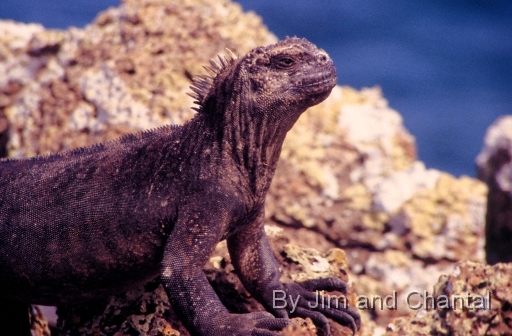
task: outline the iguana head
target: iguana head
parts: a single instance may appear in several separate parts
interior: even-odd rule
[[[337,80],[336,71],[332,61],[326,53],[305,39],[293,38],[287,38],[279,43],[265,47],[256,48],[247,55],[243,61],[247,68],[251,85],[251,90],[254,99],[264,106],[273,106],[272,110],[280,110],[284,108],[297,107],[305,109],[322,101],[329,95]],[[275,104],[285,105],[281,108]]]
[[[237,58],[232,55],[227,58],[219,57],[220,64],[211,61],[211,67],[205,67],[211,76],[199,76],[190,88],[196,93],[192,94],[200,108],[196,109],[201,113],[212,114],[225,113],[230,110],[229,105],[236,105],[237,110],[246,109],[245,113],[261,116],[269,120],[295,119],[309,107],[317,104],[325,99],[329,95],[337,80],[336,71],[332,61],[326,53],[305,39],[294,38],[285,39],[275,44],[264,47],[255,48],[243,57]]]

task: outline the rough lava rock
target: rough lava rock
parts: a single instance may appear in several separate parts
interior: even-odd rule
[[[488,199],[488,204],[486,216],[486,243],[485,247],[487,263],[494,264],[500,262],[512,262],[512,146],[512,116],[506,116],[499,119],[492,125],[488,128],[484,141],[484,145],[476,160],[478,168],[478,178],[485,182],[489,188]]]
[[[487,188],[482,182],[468,177],[456,178],[444,172],[428,168],[417,158],[414,138],[403,126],[401,116],[388,105],[379,88],[354,89],[338,85],[327,100],[304,114],[288,135],[266,204],[267,224],[280,226],[296,238],[298,245],[322,251],[335,247],[344,248],[349,268],[344,268],[353,285],[352,293],[369,297],[376,294],[382,297],[395,293],[400,301],[410,292],[429,289],[441,274],[451,272],[454,263],[462,259],[483,263],[484,227]],[[201,67],[227,47],[240,55],[254,47],[275,42],[277,38],[263,26],[259,17],[253,13],[244,13],[239,5],[228,1],[186,0],[179,3],[166,0],[123,0],[120,6],[101,13],[94,22],[82,29],[48,30],[39,25],[0,21],[0,156],[24,157],[70,149],[110,140],[124,134],[171,123],[182,123],[192,117],[192,99],[186,95],[192,75],[204,73]],[[127,299],[150,298],[146,303],[117,309],[123,298],[111,298],[99,311],[105,313],[102,326],[139,325],[171,335],[177,331],[184,333],[177,324],[168,329],[166,304],[157,287],[150,285],[136,293],[124,294]],[[409,315],[412,311],[403,303],[395,309],[362,309],[365,327],[360,334],[382,333],[391,318]],[[221,293],[227,287],[223,300],[249,300],[237,291],[231,291],[224,277],[212,274],[226,274],[224,267],[210,274],[214,285]],[[60,309],[62,325],[91,331],[98,325],[86,318],[80,319]],[[313,328],[307,321],[289,327],[299,334]],[[323,256],[309,271],[333,265],[333,261]],[[227,267],[229,261],[221,262],[222,253],[213,257]],[[84,309],[84,307],[68,307],[67,311]],[[82,326],[73,324],[77,320],[84,322]],[[250,304],[243,309],[257,309]],[[96,313],[84,311],[85,317]],[[287,247],[287,254],[296,248]]]
[[[450,335],[454,336],[477,335],[512,335],[512,264],[499,263],[493,266],[487,266],[477,263],[465,261],[457,263],[457,270],[451,275],[443,275],[428,293],[436,300],[436,304],[428,310],[422,308],[415,316],[396,318],[387,328],[386,336],[399,335]]]
[[[449,272],[453,267],[453,263],[461,259],[483,262],[483,234],[486,200],[486,188],[483,183],[468,177],[455,178],[449,174],[425,167],[416,157],[414,140],[403,126],[400,115],[389,107],[378,88],[357,91],[346,86],[334,89],[327,101],[313,108],[302,116],[289,133],[283,149],[279,166],[267,199],[266,208],[270,221],[293,227],[304,227],[323,234],[334,244],[345,249],[352,272],[359,275],[354,282],[358,294],[386,296],[396,292],[400,299],[410,291],[429,288],[441,274]],[[370,312],[379,325],[387,323],[390,318],[410,313],[407,305],[399,305],[396,310],[375,309]]]
[[[27,25],[6,21],[0,23],[1,40],[0,61],[0,116],[6,116],[10,124],[8,148],[10,157],[22,157],[74,148],[112,139],[124,134],[155,127],[168,123],[182,123],[192,117],[192,99],[186,95],[192,75],[203,73],[202,66],[208,64],[208,60],[228,48],[237,54],[244,54],[255,46],[270,44],[277,40],[261,23],[261,19],[253,13],[244,14],[240,5],[225,1],[188,0],[180,3],[163,0],[140,1],[126,0],[117,8],[111,8],[101,13],[94,22],[83,29],[71,28],[65,31],[44,29],[41,25]]]

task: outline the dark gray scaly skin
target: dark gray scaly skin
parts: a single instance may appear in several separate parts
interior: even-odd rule
[[[286,133],[306,109],[323,101],[336,84],[336,71],[329,56],[304,39],[288,38],[276,44],[257,48],[241,58],[222,58],[207,69],[212,76],[201,76],[193,85],[199,113],[186,125],[175,127],[168,126],[124,137],[116,141],[62,153],[20,160],[0,160],[0,296],[12,301],[54,305],[70,304],[108,296],[159,275],[173,306],[192,333],[200,335],[274,335],[289,322],[289,309],[273,309],[273,290],[284,290],[295,298],[300,295],[299,308],[294,316],[311,317],[322,334],[330,334],[326,316],[356,331],[360,325],[360,317],[353,308],[309,309],[308,302],[315,301],[313,293],[317,290],[346,291],[345,283],[335,278],[313,280],[303,283],[281,284],[278,264],[270,249],[263,227],[265,197],[273,177]],[[231,314],[221,303],[201,270],[217,243],[226,238],[233,263],[246,289],[272,313]]]

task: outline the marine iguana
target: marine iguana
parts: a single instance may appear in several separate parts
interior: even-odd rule
[[[12,301],[52,305],[73,304],[108,296],[159,276],[173,306],[192,333],[200,335],[275,335],[289,322],[290,308],[274,308],[274,291],[285,291],[293,300],[300,298],[293,316],[310,317],[324,334],[329,334],[328,317],[356,331],[360,326],[359,314],[351,307],[310,307],[316,290],[346,291],[346,284],[338,278],[317,279],[301,283],[281,283],[279,267],[263,229],[264,201],[273,177],[286,134],[305,110],[327,98],[337,81],[336,70],[328,55],[305,39],[287,38],[275,44],[254,49],[244,57],[228,56],[206,68],[210,75],[194,79],[192,87],[198,114],[184,126],[167,126],[126,136],[114,141],[60,153],[25,159],[3,159],[0,165],[0,296]],[[202,270],[217,243],[226,238],[232,261],[244,287],[270,311],[233,315],[221,303]]]

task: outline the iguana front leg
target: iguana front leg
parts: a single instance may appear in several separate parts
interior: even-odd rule
[[[271,330],[281,330],[288,322],[284,319],[277,319],[267,312],[258,312],[247,314],[232,314],[224,307],[203,273],[203,267],[218,242],[222,237],[223,231],[231,217],[231,204],[221,195],[210,195],[202,194],[201,197],[183,200],[184,206],[180,207],[178,220],[166,244],[161,269],[161,280],[173,306],[192,334],[210,336],[229,336],[233,335],[250,336],[260,336],[279,335]]]
[[[245,229],[228,238],[228,248],[234,266],[237,271],[242,282],[248,291],[278,317],[286,318],[290,316],[310,317],[318,328],[320,335],[329,335],[330,333],[327,317],[352,329],[354,333],[360,328],[360,317],[355,309],[341,305],[331,305],[327,307],[316,304],[318,295],[315,291],[323,290],[330,291],[339,291],[346,294],[346,284],[339,278],[314,279],[300,283],[281,283],[278,263],[271,249],[262,224],[264,215],[262,211],[259,217]],[[286,293],[286,307],[282,308],[282,293]],[[276,296],[280,302],[275,302]]]

